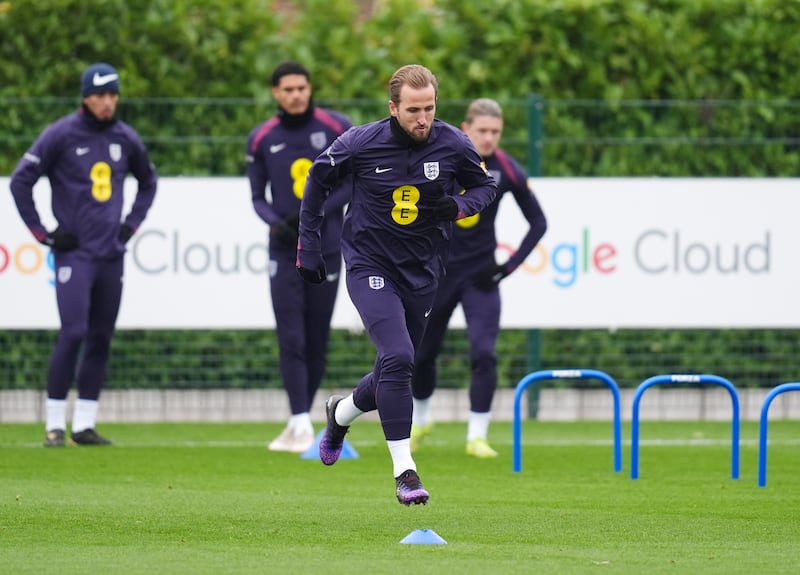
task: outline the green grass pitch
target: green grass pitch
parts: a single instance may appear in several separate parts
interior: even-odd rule
[[[741,429],[741,476],[731,480],[730,423],[641,422],[639,480],[630,480],[630,426],[623,426],[623,472],[613,472],[611,422],[554,423],[524,422],[522,473],[512,473],[511,423],[494,423],[489,438],[502,455],[496,460],[474,460],[463,455],[465,423],[437,424],[429,443],[415,456],[420,475],[431,496],[429,505],[406,508],[396,502],[389,455],[378,423],[357,422],[347,437],[361,457],[341,461],[329,469],[316,460],[269,452],[264,445],[281,430],[278,424],[105,424],[98,428],[117,442],[113,448],[42,449],[42,425],[0,424],[0,572],[12,574],[154,574],[284,573],[457,575],[506,573],[569,574],[597,573],[634,574],[796,574],[800,568],[800,421],[770,421],[767,486],[757,487],[758,423],[744,422]],[[415,529],[433,529],[448,545],[403,545],[398,542]]]

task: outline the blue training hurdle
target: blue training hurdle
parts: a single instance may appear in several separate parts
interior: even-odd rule
[[[566,370],[545,370],[533,372],[522,378],[516,386],[514,401],[513,439],[513,470],[516,474],[521,471],[521,401],[523,393],[527,387],[533,383],[544,380],[561,379],[597,379],[605,383],[611,391],[613,396],[613,431],[614,437],[613,458],[614,472],[620,472],[622,467],[621,460],[621,433],[620,394],[618,384],[607,374],[598,370],[586,369],[568,369]]]
[[[767,428],[769,407],[776,396],[789,391],[800,391],[800,382],[793,382],[779,385],[774,388],[768,393],[763,402],[761,411],[759,431],[758,475],[758,486],[763,488],[766,484],[767,443]]]
[[[630,475],[631,479],[638,479],[639,422],[639,406],[642,395],[649,387],[660,384],[683,383],[716,384],[725,387],[730,395],[733,409],[732,420],[731,475],[733,479],[739,479],[739,433],[740,425],[738,392],[731,382],[724,378],[715,375],[699,374],[697,375],[662,375],[651,377],[640,384],[636,390],[634,395],[632,411],[631,471]]]

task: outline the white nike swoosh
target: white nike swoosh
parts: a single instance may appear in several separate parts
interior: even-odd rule
[[[379,174],[387,172],[393,169],[394,168],[388,167],[390,168],[384,168],[376,167],[375,172],[377,174]]]
[[[276,153],[282,150],[286,147],[286,143],[280,143],[282,144],[272,145],[270,147],[270,153]]]
[[[112,74],[102,75],[98,72],[96,72],[93,77],[93,86],[102,86],[114,81],[118,80],[118,74],[114,73]]]
[[[76,155],[78,156],[82,156],[86,154],[90,151],[90,147],[80,147],[76,148]]]
[[[424,317],[428,318],[432,311],[432,308],[425,312]]]

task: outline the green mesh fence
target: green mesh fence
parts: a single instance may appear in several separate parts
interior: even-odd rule
[[[729,379],[738,387],[771,387],[783,382],[800,380],[800,366],[794,359],[800,344],[800,333],[796,330],[568,330],[546,330],[541,333],[541,356],[532,358],[530,352],[532,332],[525,330],[503,330],[497,349],[500,387],[512,387],[532,369],[592,368],[607,372],[623,387],[633,387],[652,375],[667,373],[712,373]],[[216,331],[122,330],[117,333],[113,345],[107,387],[111,389],[143,388],[205,389],[281,387],[276,340],[274,331]],[[55,337],[54,331],[0,331],[0,389],[44,389],[49,357]],[[364,333],[334,330],[331,339],[328,368],[324,387],[345,388],[354,384],[373,367],[374,348]],[[450,330],[439,361],[440,386],[445,387],[463,387],[469,382],[470,366],[467,340],[463,330]]]

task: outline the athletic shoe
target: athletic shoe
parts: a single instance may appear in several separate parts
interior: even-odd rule
[[[65,447],[65,431],[61,429],[56,429],[47,431],[45,436],[44,447]]]
[[[398,501],[402,504],[409,506],[412,504],[427,504],[429,498],[429,494],[423,487],[419,477],[416,471],[408,469],[396,478],[396,493]]]
[[[342,426],[337,423],[335,419],[335,411],[338,404],[345,397],[341,396],[335,395],[328,398],[325,405],[327,418],[327,425],[324,433],[319,445],[320,459],[326,465],[333,465],[338,459],[341,453],[345,436],[349,429],[349,426]]]
[[[268,449],[273,451],[299,453],[303,453],[313,445],[315,438],[313,432],[305,432],[297,433],[288,427],[283,430],[283,431],[278,437],[268,444]]]
[[[411,424],[410,446],[411,452],[414,453],[418,450],[425,439],[431,434],[433,427],[433,423],[429,423],[425,425],[421,425]]]
[[[471,456],[482,459],[496,458],[498,454],[488,443],[486,439],[480,438],[476,438],[467,442],[466,447],[466,453]]]
[[[78,432],[73,432],[71,435],[71,441],[78,445],[89,446],[98,446],[111,445],[112,443],[110,440],[98,434],[92,427]]]

